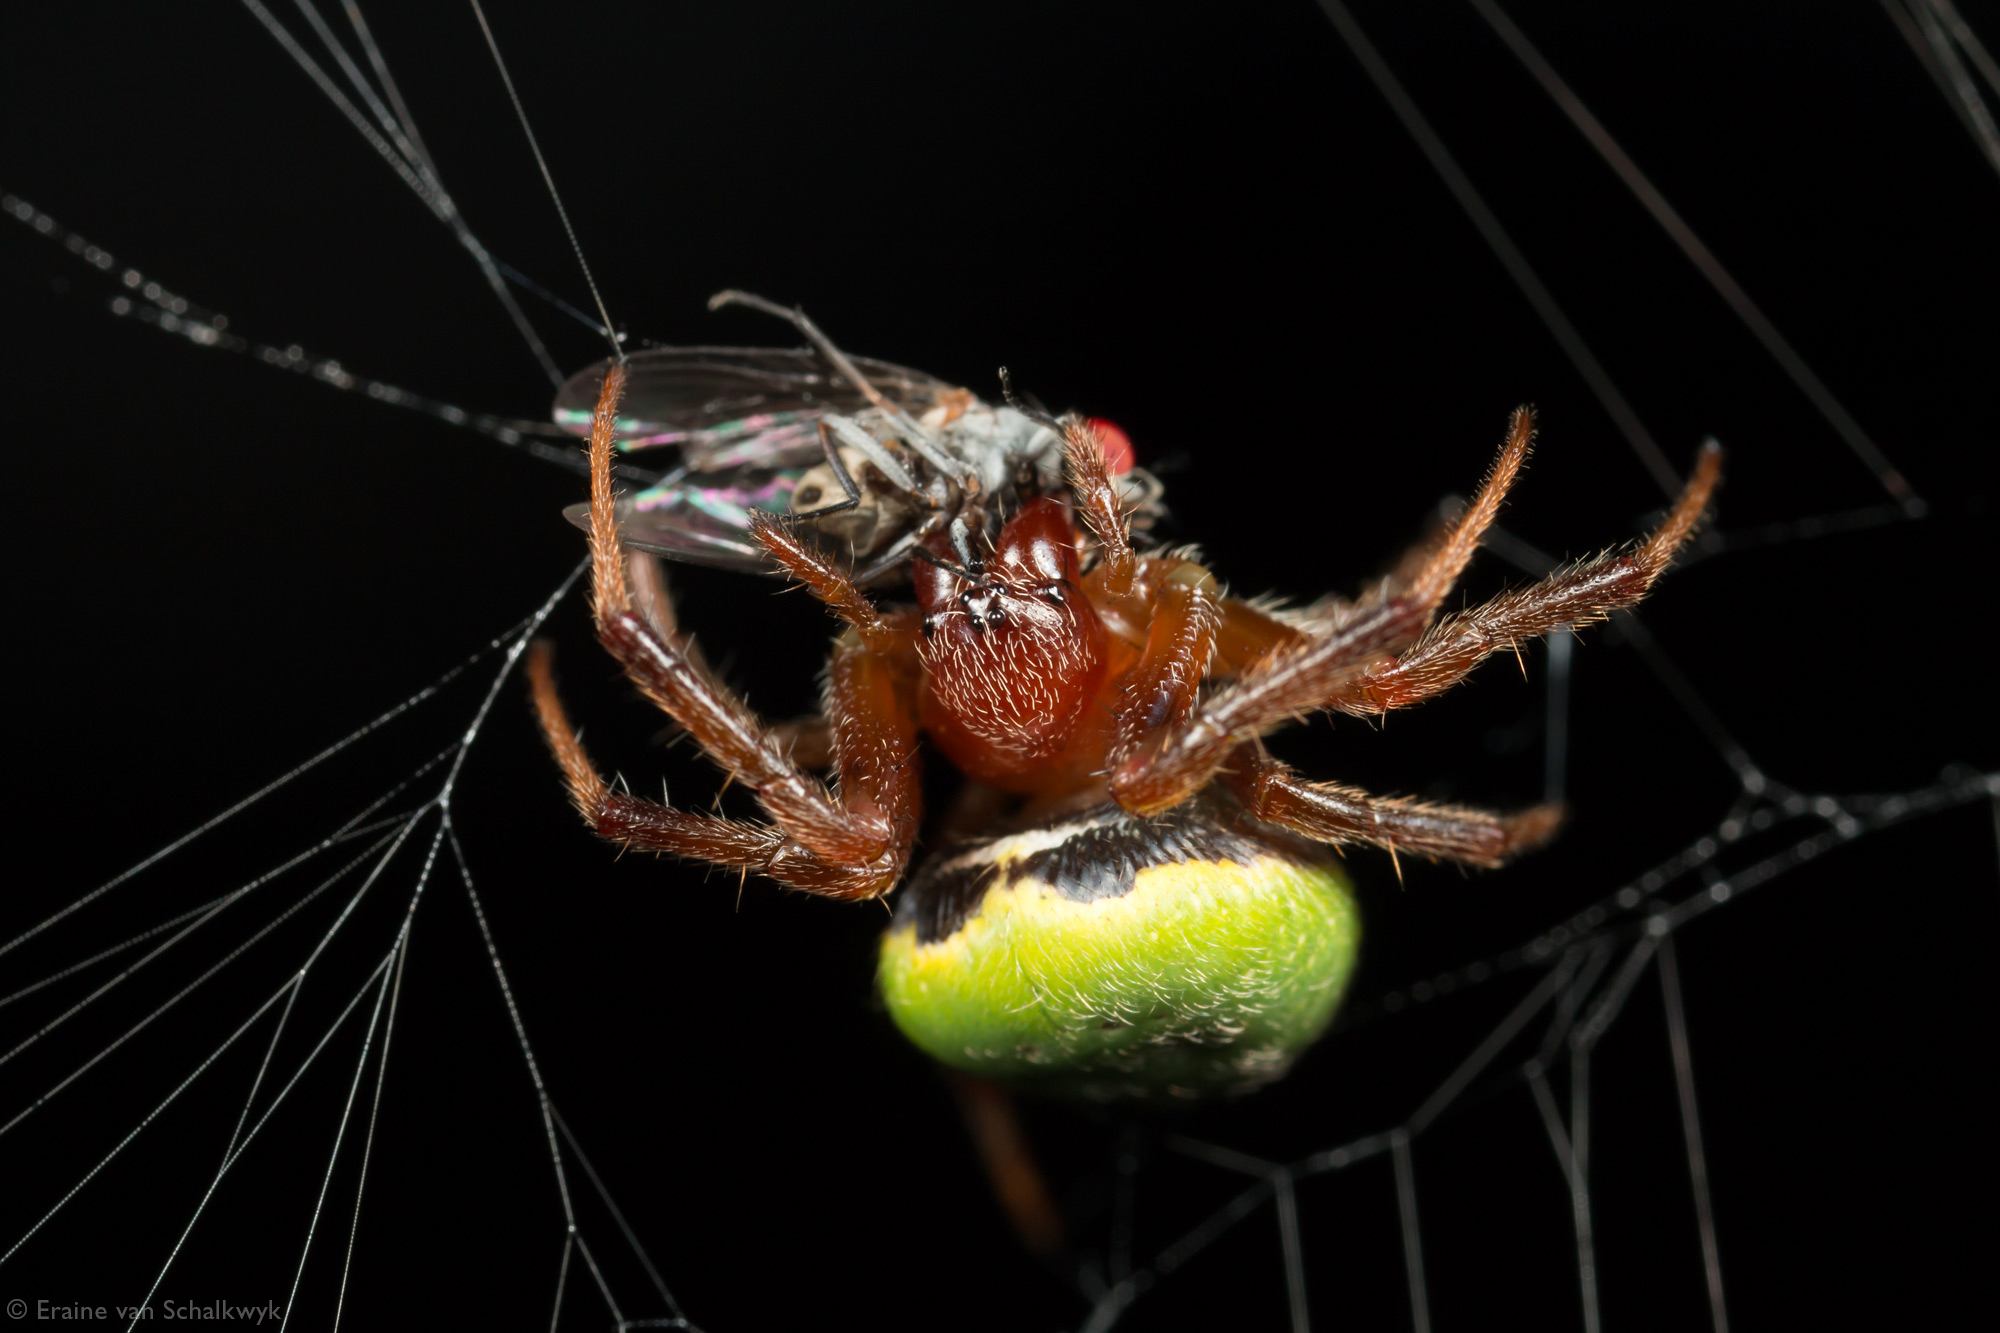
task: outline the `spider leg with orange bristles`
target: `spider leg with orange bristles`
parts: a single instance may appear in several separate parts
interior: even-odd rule
[[[1581,626],[1639,601],[1659,578],[1693,530],[1719,477],[1721,453],[1711,440],[1700,453],[1692,479],[1660,528],[1636,549],[1609,552],[1556,571],[1534,585],[1501,594],[1480,605],[1449,616],[1432,627],[1417,644],[1393,658],[1369,665],[1331,694],[1324,705],[1357,716],[1375,716],[1392,709],[1411,706],[1454,686],[1494,651],[1517,650],[1521,644],[1559,628]]]
[[[1480,492],[1403,592],[1356,614],[1341,627],[1297,646],[1270,652],[1145,751],[1122,759],[1111,772],[1110,787],[1119,804],[1136,813],[1156,813],[1184,801],[1215,775],[1233,747],[1307,712],[1327,706],[1368,715],[1415,702],[1454,684],[1485,656],[1556,627],[1593,619],[1641,600],[1698,523],[1720,474],[1720,451],[1712,443],[1704,446],[1689,482],[1659,528],[1637,547],[1574,566],[1520,592],[1504,595],[1424,632],[1437,606],[1463,569],[1526,455],[1533,420],[1524,408],[1516,411],[1507,442]]]
[[[600,640],[644,694],[685,729],[704,752],[752,792],[786,840],[832,866],[874,867],[905,864],[917,818],[918,798],[914,775],[915,721],[902,665],[852,639],[836,649],[829,695],[842,779],[838,797],[795,761],[786,742],[709,672],[688,641],[676,634],[664,590],[634,579],[617,532],[610,463],[624,370],[615,364],[608,368],[595,413],[590,443],[592,606]],[[853,733],[844,749],[837,733],[844,727]],[[566,760],[574,794],[579,776]]]
[[[1564,809],[1558,804],[1546,804],[1511,813],[1400,798],[1379,797],[1348,785],[1308,782],[1264,752],[1255,742],[1239,747],[1224,780],[1251,815],[1323,843],[1366,843],[1394,854],[1405,851],[1489,869],[1548,841],[1560,826]]]
[[[1236,745],[1320,705],[1362,667],[1417,640],[1471,558],[1527,457],[1533,438],[1533,415],[1525,407],[1513,413],[1508,435],[1475,499],[1434,549],[1403,592],[1358,615],[1337,630],[1265,656],[1229,686],[1211,696],[1184,721],[1138,753],[1121,758],[1110,774],[1111,793],[1121,806],[1138,814],[1156,813],[1178,804],[1207,784]]]
[[[901,876],[908,846],[866,865],[836,863],[796,843],[777,826],[686,811],[611,789],[585,752],[560,700],[553,678],[550,645],[540,640],[531,646],[526,669],[545,740],[563,771],[573,804],[593,831],[609,842],[761,874],[806,892],[841,899],[875,898],[891,889]]]

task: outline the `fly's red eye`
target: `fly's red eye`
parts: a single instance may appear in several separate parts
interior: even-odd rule
[[[1089,418],[1089,425],[1096,431],[1100,441],[1108,472],[1114,476],[1122,476],[1129,472],[1136,463],[1136,453],[1130,437],[1114,423],[1102,418]]]

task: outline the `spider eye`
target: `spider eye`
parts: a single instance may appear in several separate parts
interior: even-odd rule
[[[1008,622],[1006,606],[1009,594],[1004,588],[982,585],[961,594],[958,599],[968,622],[975,631],[984,632],[1000,629]]]

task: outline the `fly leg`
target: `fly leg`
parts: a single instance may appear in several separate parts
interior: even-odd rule
[[[818,424],[818,437],[829,468],[846,497],[842,500],[813,510],[796,513],[794,517],[804,520],[816,519],[851,510],[861,504],[861,492],[833,442],[830,425],[823,419]]]
[[[951,478],[966,495],[977,495],[980,489],[976,470],[945,452],[937,442],[932,431],[916,420],[901,406],[881,393],[837,346],[797,307],[788,308],[748,292],[731,289],[715,294],[708,303],[711,310],[728,305],[745,306],[790,322],[814,347],[878,409],[894,423],[905,442],[943,475]]]

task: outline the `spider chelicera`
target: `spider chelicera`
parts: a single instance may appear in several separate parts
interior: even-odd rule
[[[1076,417],[1062,421],[1067,481],[1059,493],[1026,494],[996,534],[933,533],[913,568],[915,605],[877,606],[836,560],[784,518],[755,514],[749,532],[845,624],[830,653],[820,728],[772,728],[718,681],[677,626],[654,557],[621,547],[610,466],[623,370],[610,368],[598,397],[590,442],[592,606],[599,638],[632,681],[762,806],[766,823],[683,810],[611,788],[583,750],[555,691],[547,648],[538,644],[529,671],[542,728],[585,822],[606,841],[764,875],[795,889],[839,899],[877,899],[905,881],[920,820],[920,736],[968,779],[932,852],[912,875],[881,949],[881,992],[898,1027],[944,1065],[1019,1087],[1102,1100],[1240,1092],[1277,1078],[1329,1023],[1352,969],[1360,931],[1355,905],[1330,849],[1350,842],[1488,868],[1549,839],[1562,816],[1551,804],[1508,813],[1389,797],[1303,778],[1264,751],[1263,736],[1317,709],[1372,717],[1446,691],[1491,654],[1639,601],[1695,527],[1720,474],[1720,450],[1706,445],[1683,492],[1651,536],[1465,610],[1437,615],[1521,469],[1534,436],[1531,412],[1517,409],[1496,460],[1472,501],[1363,597],[1281,616],[1222,592],[1212,574],[1189,554],[1134,551],[1094,427]]]

